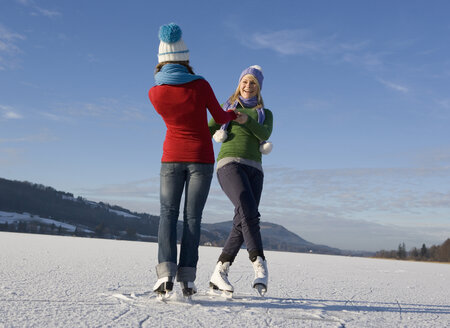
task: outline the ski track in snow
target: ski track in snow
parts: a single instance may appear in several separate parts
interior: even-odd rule
[[[158,300],[151,290],[156,279],[155,270],[158,244],[150,243],[51,236],[0,232],[0,327],[238,327],[450,327],[449,285],[450,264],[411,262],[296,253],[266,252],[269,271],[269,288],[265,298],[258,297],[251,287],[253,273],[246,251],[242,249],[228,276],[235,287],[235,298],[230,300],[208,294],[208,282],[221,248],[201,247],[196,284],[199,292],[189,302],[184,299],[177,283],[170,299],[165,302]]]

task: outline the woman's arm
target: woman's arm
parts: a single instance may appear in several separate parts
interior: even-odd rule
[[[259,124],[256,120],[251,117],[247,115],[247,119],[245,123],[243,124],[242,125],[249,129],[255,136],[257,138],[262,141],[268,140],[272,132],[273,126],[273,115],[271,111],[267,109],[264,109],[265,117],[263,124]]]
[[[232,110],[224,111],[218,102],[216,97],[211,87],[205,79],[205,92],[207,101],[206,105],[209,111],[217,124],[223,124],[235,119],[237,114]]]

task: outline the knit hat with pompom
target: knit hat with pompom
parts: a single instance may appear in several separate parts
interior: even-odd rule
[[[243,70],[239,78],[239,83],[245,75],[249,74],[254,76],[257,80],[259,84],[260,90],[262,89],[263,81],[264,78],[261,66],[257,65],[253,65]]]
[[[160,26],[159,34],[160,44],[159,43],[158,61],[159,63],[163,62],[172,61],[189,61],[189,51],[187,47],[182,39],[182,33],[181,29],[178,25],[174,23],[169,24]]]

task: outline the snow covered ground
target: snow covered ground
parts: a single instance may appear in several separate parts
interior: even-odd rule
[[[309,254],[273,252],[266,253],[270,275],[269,290],[265,298],[257,297],[251,288],[252,269],[245,250],[241,252],[230,273],[230,279],[235,287],[235,299],[231,300],[206,295],[209,278],[220,251],[219,247],[201,247],[197,281],[199,292],[191,303],[183,302],[178,284],[172,300],[166,303],[157,300],[151,290],[154,283],[157,245],[149,243],[11,233],[0,232],[0,327],[294,327],[450,327],[450,264],[410,262]]]

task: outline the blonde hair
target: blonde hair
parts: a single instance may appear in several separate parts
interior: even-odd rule
[[[264,108],[264,103],[261,95],[259,82],[258,81],[254,76],[250,74],[247,74],[242,78],[247,77],[251,80],[256,83],[257,87],[257,101],[258,99],[257,107],[262,108]],[[241,81],[239,81],[239,83],[235,91],[230,97],[228,100],[231,104],[235,102],[236,100],[240,103],[242,107],[246,107],[240,102],[239,98],[240,94],[240,85]]]

